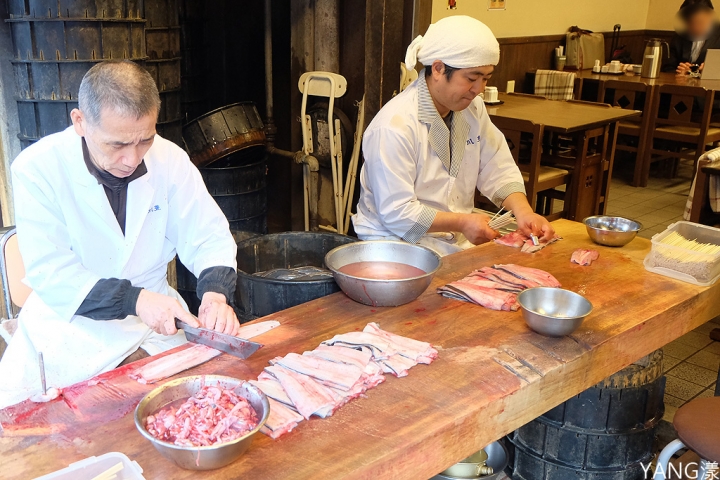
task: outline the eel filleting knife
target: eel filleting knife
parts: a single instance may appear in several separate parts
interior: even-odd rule
[[[242,359],[246,359],[262,347],[262,344],[203,328],[194,328],[176,318],[175,324],[178,329],[182,329],[185,333],[187,340],[191,342],[208,346]]]

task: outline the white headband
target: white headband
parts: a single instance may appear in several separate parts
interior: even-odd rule
[[[430,66],[436,59],[449,66],[457,68],[469,68],[473,67],[498,64],[500,51],[498,42],[490,29],[484,24],[478,20],[468,16],[457,15],[444,18],[430,25],[425,35],[416,37],[407,48],[405,63],[408,68],[414,68],[418,61],[425,66]]]

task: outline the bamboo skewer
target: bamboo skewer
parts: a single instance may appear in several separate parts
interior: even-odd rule
[[[108,480],[116,478],[116,474],[124,469],[124,466],[122,462],[120,462],[105,471],[94,477],[90,480]]]
[[[695,262],[710,261],[709,257],[720,254],[720,245],[709,243],[702,243],[695,240],[688,240],[677,232],[673,232],[659,242],[674,249],[663,249],[662,255],[675,260],[683,262]],[[684,249],[684,252],[675,249]]]

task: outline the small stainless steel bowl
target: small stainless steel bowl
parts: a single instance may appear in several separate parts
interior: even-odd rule
[[[405,304],[415,299],[427,289],[441,264],[441,259],[436,253],[425,247],[404,242],[379,240],[358,242],[339,246],[328,252],[325,258],[325,266],[332,271],[336,282],[347,296],[360,303],[373,306],[396,306]],[[370,279],[353,276],[340,272],[339,269],[349,264],[367,261],[376,261],[395,262],[413,266],[423,270],[426,274],[411,278],[390,280]]]
[[[149,392],[140,402],[136,408],[134,418],[136,426],[140,433],[151,442],[160,454],[181,468],[191,470],[210,470],[223,467],[237,460],[249,447],[253,437],[265,423],[269,414],[270,407],[266,396],[260,389],[242,380],[220,375],[200,375],[185,377],[170,381]],[[213,446],[191,447],[180,446],[156,439],[145,429],[145,421],[148,416],[176,401],[189,398],[199,391],[203,385],[211,385],[223,388],[237,388],[237,393],[248,401],[258,414],[259,420],[257,427],[243,436],[232,441]]]
[[[518,295],[517,300],[521,308],[523,317],[530,328],[536,332],[547,336],[558,337],[570,334],[580,327],[583,321],[592,311],[592,304],[583,296],[571,291],[559,288],[543,287],[538,287],[524,290]]]
[[[486,463],[486,465],[493,468],[494,473],[492,474],[479,477],[471,477],[480,480],[494,480],[504,475],[504,470],[508,464],[508,454],[507,450],[502,442],[497,441],[492,443],[483,449],[488,457]],[[431,480],[460,480],[466,477],[454,476],[446,473],[449,469],[432,478]]]
[[[591,216],[583,220],[589,237],[596,243],[607,246],[618,247],[625,245],[634,239],[638,232],[642,227],[641,223],[627,218],[615,216]]]

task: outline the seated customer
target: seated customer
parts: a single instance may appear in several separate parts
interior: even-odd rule
[[[699,65],[701,71],[704,64],[707,49],[720,49],[720,26],[717,21],[713,5],[711,0],[685,0],[681,6],[678,15],[683,24],[683,30],[676,34],[670,44],[670,57],[664,62],[662,70],[666,72],[675,72],[679,75],[689,74],[692,65]]]

